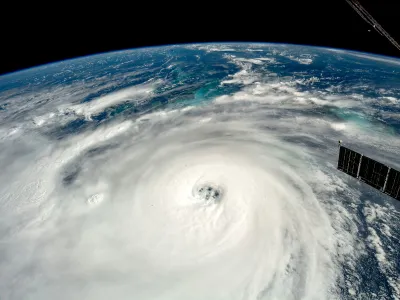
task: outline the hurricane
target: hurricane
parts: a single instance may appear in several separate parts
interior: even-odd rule
[[[397,167],[400,144],[398,127],[370,118],[385,109],[373,105],[378,97],[367,93],[364,81],[345,86],[334,69],[335,62],[330,62],[332,74],[303,71],[329,56],[367,64],[385,64],[396,77],[400,72],[399,61],[382,62],[377,59],[337,50],[275,45],[234,45],[217,44],[166,47],[95,56],[25,71],[28,83],[14,74],[3,77],[1,97],[0,160],[0,221],[0,299],[370,299],[400,299],[398,251],[400,208],[396,201],[337,171],[338,140],[343,139]],[[370,87],[391,110],[389,118],[399,117],[400,88],[388,94],[377,84]],[[195,66],[207,55],[213,57],[203,78],[187,66]],[[277,72],[285,66],[291,76]],[[367,73],[368,81],[376,75]]]

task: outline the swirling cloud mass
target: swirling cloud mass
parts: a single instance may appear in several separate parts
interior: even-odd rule
[[[205,83],[192,71],[185,71],[183,63],[174,61],[173,47],[143,51],[131,52],[110,66],[103,58],[88,58],[46,71],[52,79],[36,86],[12,88],[11,80],[4,78],[10,86],[0,94],[4,107],[0,131],[0,189],[1,193],[0,232],[0,299],[360,299],[389,296],[399,300],[400,295],[398,266],[399,205],[336,170],[337,139],[345,139],[396,166],[400,147],[399,135],[369,118],[383,109],[372,104],[377,99],[357,90],[362,84],[347,87],[339,84],[318,85],[328,76],[313,74],[284,76],[271,69],[295,66],[311,69],[316,56],[333,55],[329,50],[305,49],[315,54],[300,56],[281,46],[246,46],[245,54],[231,53],[239,46],[201,45],[184,48],[200,61],[203,55],[218,55],[232,70],[217,61],[207,72],[223,69],[220,77]],[[95,59],[97,64],[106,64],[105,70],[74,69],[71,82],[59,83],[71,70],[70,64],[92,64]],[[399,90],[384,91],[380,86],[380,102],[399,109]],[[159,66],[154,60],[160,50],[166,54]],[[386,64],[387,70],[400,73],[399,65]],[[134,56],[136,66],[122,69]],[[209,95],[204,86],[212,86],[217,93]],[[195,79],[175,78],[170,74],[184,75]],[[121,68],[111,75],[106,75],[117,65]],[[399,110],[392,110],[389,117],[398,116]],[[376,275],[372,279],[365,276],[369,271]],[[334,54],[347,59],[350,54]],[[40,75],[28,74],[29,80]],[[153,103],[150,108],[140,106]]]

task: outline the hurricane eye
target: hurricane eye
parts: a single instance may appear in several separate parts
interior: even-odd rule
[[[217,202],[221,200],[221,198],[222,192],[220,187],[218,187],[208,184],[204,184],[197,188],[195,192],[195,197],[202,200],[206,202],[212,201]]]

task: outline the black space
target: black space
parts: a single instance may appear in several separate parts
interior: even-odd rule
[[[149,1],[140,4],[129,2],[122,4],[110,2],[88,4],[83,2],[79,5],[61,2],[51,7],[47,4],[39,8],[36,3],[31,8],[22,3],[17,3],[15,8],[3,9],[1,23],[1,58],[0,74],[6,73],[38,65],[70,58],[109,51],[156,45],[199,42],[243,41],[288,43],[323,46],[355,50],[391,56],[400,57],[400,52],[386,39],[380,35],[370,26],[343,0],[322,0],[318,1],[296,1],[252,2],[248,1],[234,2],[192,2],[172,3]],[[400,10],[396,0],[358,0],[394,39],[400,42]]]

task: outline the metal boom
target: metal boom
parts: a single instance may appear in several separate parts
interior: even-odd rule
[[[346,0],[346,1],[363,19],[369,24],[374,27],[375,30],[380,34],[385,37],[399,50],[400,50],[400,45],[390,36],[388,32],[386,32],[382,26],[372,17],[360,3],[356,0]]]

